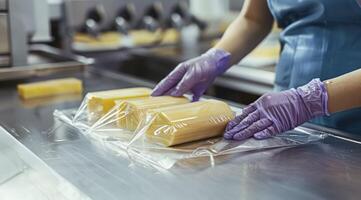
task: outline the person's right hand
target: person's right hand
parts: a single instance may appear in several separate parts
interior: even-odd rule
[[[268,93],[261,97],[255,102],[243,109],[242,114],[238,116],[228,123],[224,135],[224,139],[243,140],[253,136],[256,139],[265,139],[275,135],[292,129],[315,117],[320,116],[329,115],[328,108],[328,97],[327,90],[323,82],[318,79],[315,79],[307,84],[296,89],[291,89],[280,92]]]
[[[174,70],[157,85],[153,91],[152,96],[170,95],[173,96],[181,96],[187,92],[191,92],[193,95],[193,101],[198,101],[203,94],[216,77],[221,74],[227,70],[230,64],[230,60],[231,54],[223,50],[217,49],[211,49],[204,54],[200,56],[179,64]]]

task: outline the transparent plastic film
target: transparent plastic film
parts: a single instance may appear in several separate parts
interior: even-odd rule
[[[222,137],[227,123],[242,111],[238,108],[230,106],[222,101],[209,99],[191,103],[187,97],[172,97],[168,96],[150,97],[151,90],[147,88],[130,88],[128,89],[114,90],[88,93],[78,109],[55,111],[54,116],[66,123],[78,129],[84,134],[97,141],[112,152],[127,158],[133,161],[159,168],[168,169],[187,160],[208,160],[213,164],[218,156],[240,153],[266,150],[283,147],[291,147],[318,141],[325,138],[327,134],[300,127],[265,140],[258,140],[251,138],[241,141],[226,140]]]
[[[234,113],[226,103],[215,100],[205,100],[198,102],[150,110],[146,122],[146,126],[141,128],[140,132],[136,134],[144,135],[143,139],[148,143],[161,146],[168,147],[218,136],[222,135],[227,123],[234,118]]]
[[[161,96],[159,97],[152,97],[144,98],[132,99],[121,101],[116,101],[116,105],[107,113],[99,119],[88,129],[88,133],[106,140],[117,140],[121,142],[129,142],[132,137],[135,130],[138,129],[141,124],[143,124],[148,110],[158,108],[164,108],[170,106],[179,105],[189,103],[189,99],[182,97]]]
[[[119,102],[131,99],[137,99],[148,98],[151,93],[151,89],[147,88],[139,87],[134,88],[118,89],[104,91],[92,92],[88,93],[84,98],[80,106],[77,110],[72,109],[72,110],[55,111],[54,115],[60,118],[64,121],[84,131],[88,131],[89,128],[101,118],[109,112],[116,106],[117,102]]]
[[[168,169],[172,167],[178,162],[187,159],[206,157],[213,163],[215,157],[228,154],[244,152],[264,150],[283,147],[290,147],[317,141],[326,137],[326,134],[300,128],[281,134],[266,140],[258,140],[251,138],[241,141],[224,140],[222,136],[227,123],[235,116],[232,110],[236,111],[236,108],[232,109],[226,104],[220,101],[212,100],[205,100],[199,102],[160,109],[150,110],[142,125],[136,130],[135,135],[126,147],[129,158],[135,161],[148,164],[152,166],[160,167]],[[123,145],[120,149],[125,148]]]

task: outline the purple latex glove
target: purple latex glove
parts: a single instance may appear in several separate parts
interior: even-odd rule
[[[294,128],[313,118],[318,116],[329,115],[327,108],[328,101],[328,97],[326,89],[323,83],[319,79],[315,79],[303,86],[296,89],[292,89],[281,92],[265,94],[255,102],[251,104],[243,110],[242,114],[233,119],[227,126],[224,135],[225,139],[243,140],[252,136],[257,139],[264,139]]]
[[[216,77],[221,74],[227,70],[230,64],[230,60],[231,54],[223,50],[217,49],[211,49],[200,56],[187,61],[180,64],[166,77],[157,85],[153,91],[152,96],[170,95],[173,96],[181,96],[187,92],[191,92],[193,95],[193,101],[197,101],[203,94]]]

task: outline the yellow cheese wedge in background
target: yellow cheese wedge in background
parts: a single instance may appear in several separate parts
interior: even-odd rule
[[[94,37],[87,34],[81,33],[76,33],[74,37],[74,41],[77,42],[85,43],[95,45],[110,45],[119,44],[121,40],[121,36],[119,33],[115,32],[107,32],[99,35],[98,37]]]
[[[155,31],[156,32],[151,32],[147,30],[138,30],[132,31],[129,33],[131,38],[132,38],[135,46],[137,46],[148,45],[158,41],[159,42],[163,44],[174,43],[178,42],[180,39],[180,33],[175,29],[168,29],[163,31],[159,30]]]
[[[124,103],[121,108],[118,114],[117,126],[121,128],[133,131],[137,128],[141,120],[145,119],[147,109],[163,108],[164,107],[189,103],[188,99],[184,97],[158,96],[160,97],[151,97],[144,99],[128,100],[124,101]]]
[[[26,99],[30,99],[34,98],[52,96],[66,94],[78,94],[82,93],[83,89],[81,80],[74,78],[66,78],[62,79],[56,79],[37,82],[24,84],[20,84],[17,86],[18,92],[21,98]]]
[[[149,97],[152,91],[151,89],[142,87],[136,87],[138,88],[133,88],[119,89],[103,91],[95,92],[88,93],[87,97],[88,99],[88,112],[95,116],[99,117],[107,113],[112,108],[115,106],[115,102],[121,100],[126,100],[134,98],[140,98]]]
[[[215,100],[206,100],[198,102],[149,110],[149,112],[154,114],[154,120],[150,125],[146,132],[147,138],[154,142],[162,144],[166,146],[170,146],[212,137],[222,135],[227,124],[234,116],[233,112],[227,104],[221,101]]]
[[[150,45],[154,43],[177,43],[180,39],[180,33],[175,29],[160,30],[160,29],[153,32],[146,30],[142,29],[140,30],[134,30],[130,31],[127,37],[117,32],[107,32],[101,33],[98,37],[94,37],[87,34],[81,33],[76,33],[74,37],[74,42],[76,43],[89,45],[89,47],[101,47],[105,48],[110,47],[108,48],[122,47],[127,40],[131,39],[132,43],[132,46],[137,46]]]

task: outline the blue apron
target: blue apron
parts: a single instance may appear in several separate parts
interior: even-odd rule
[[[268,4],[271,12],[278,24],[283,30],[280,36],[281,48],[280,60],[276,68],[276,88],[286,89],[306,84],[313,78],[318,78],[324,80],[339,76],[345,73],[353,71],[361,67],[361,7],[356,0],[268,0]],[[321,117],[311,121],[315,123],[353,133],[361,134],[361,109],[354,109],[347,111],[336,113],[329,117]],[[344,98],[352,98],[352,93],[351,95]]]

